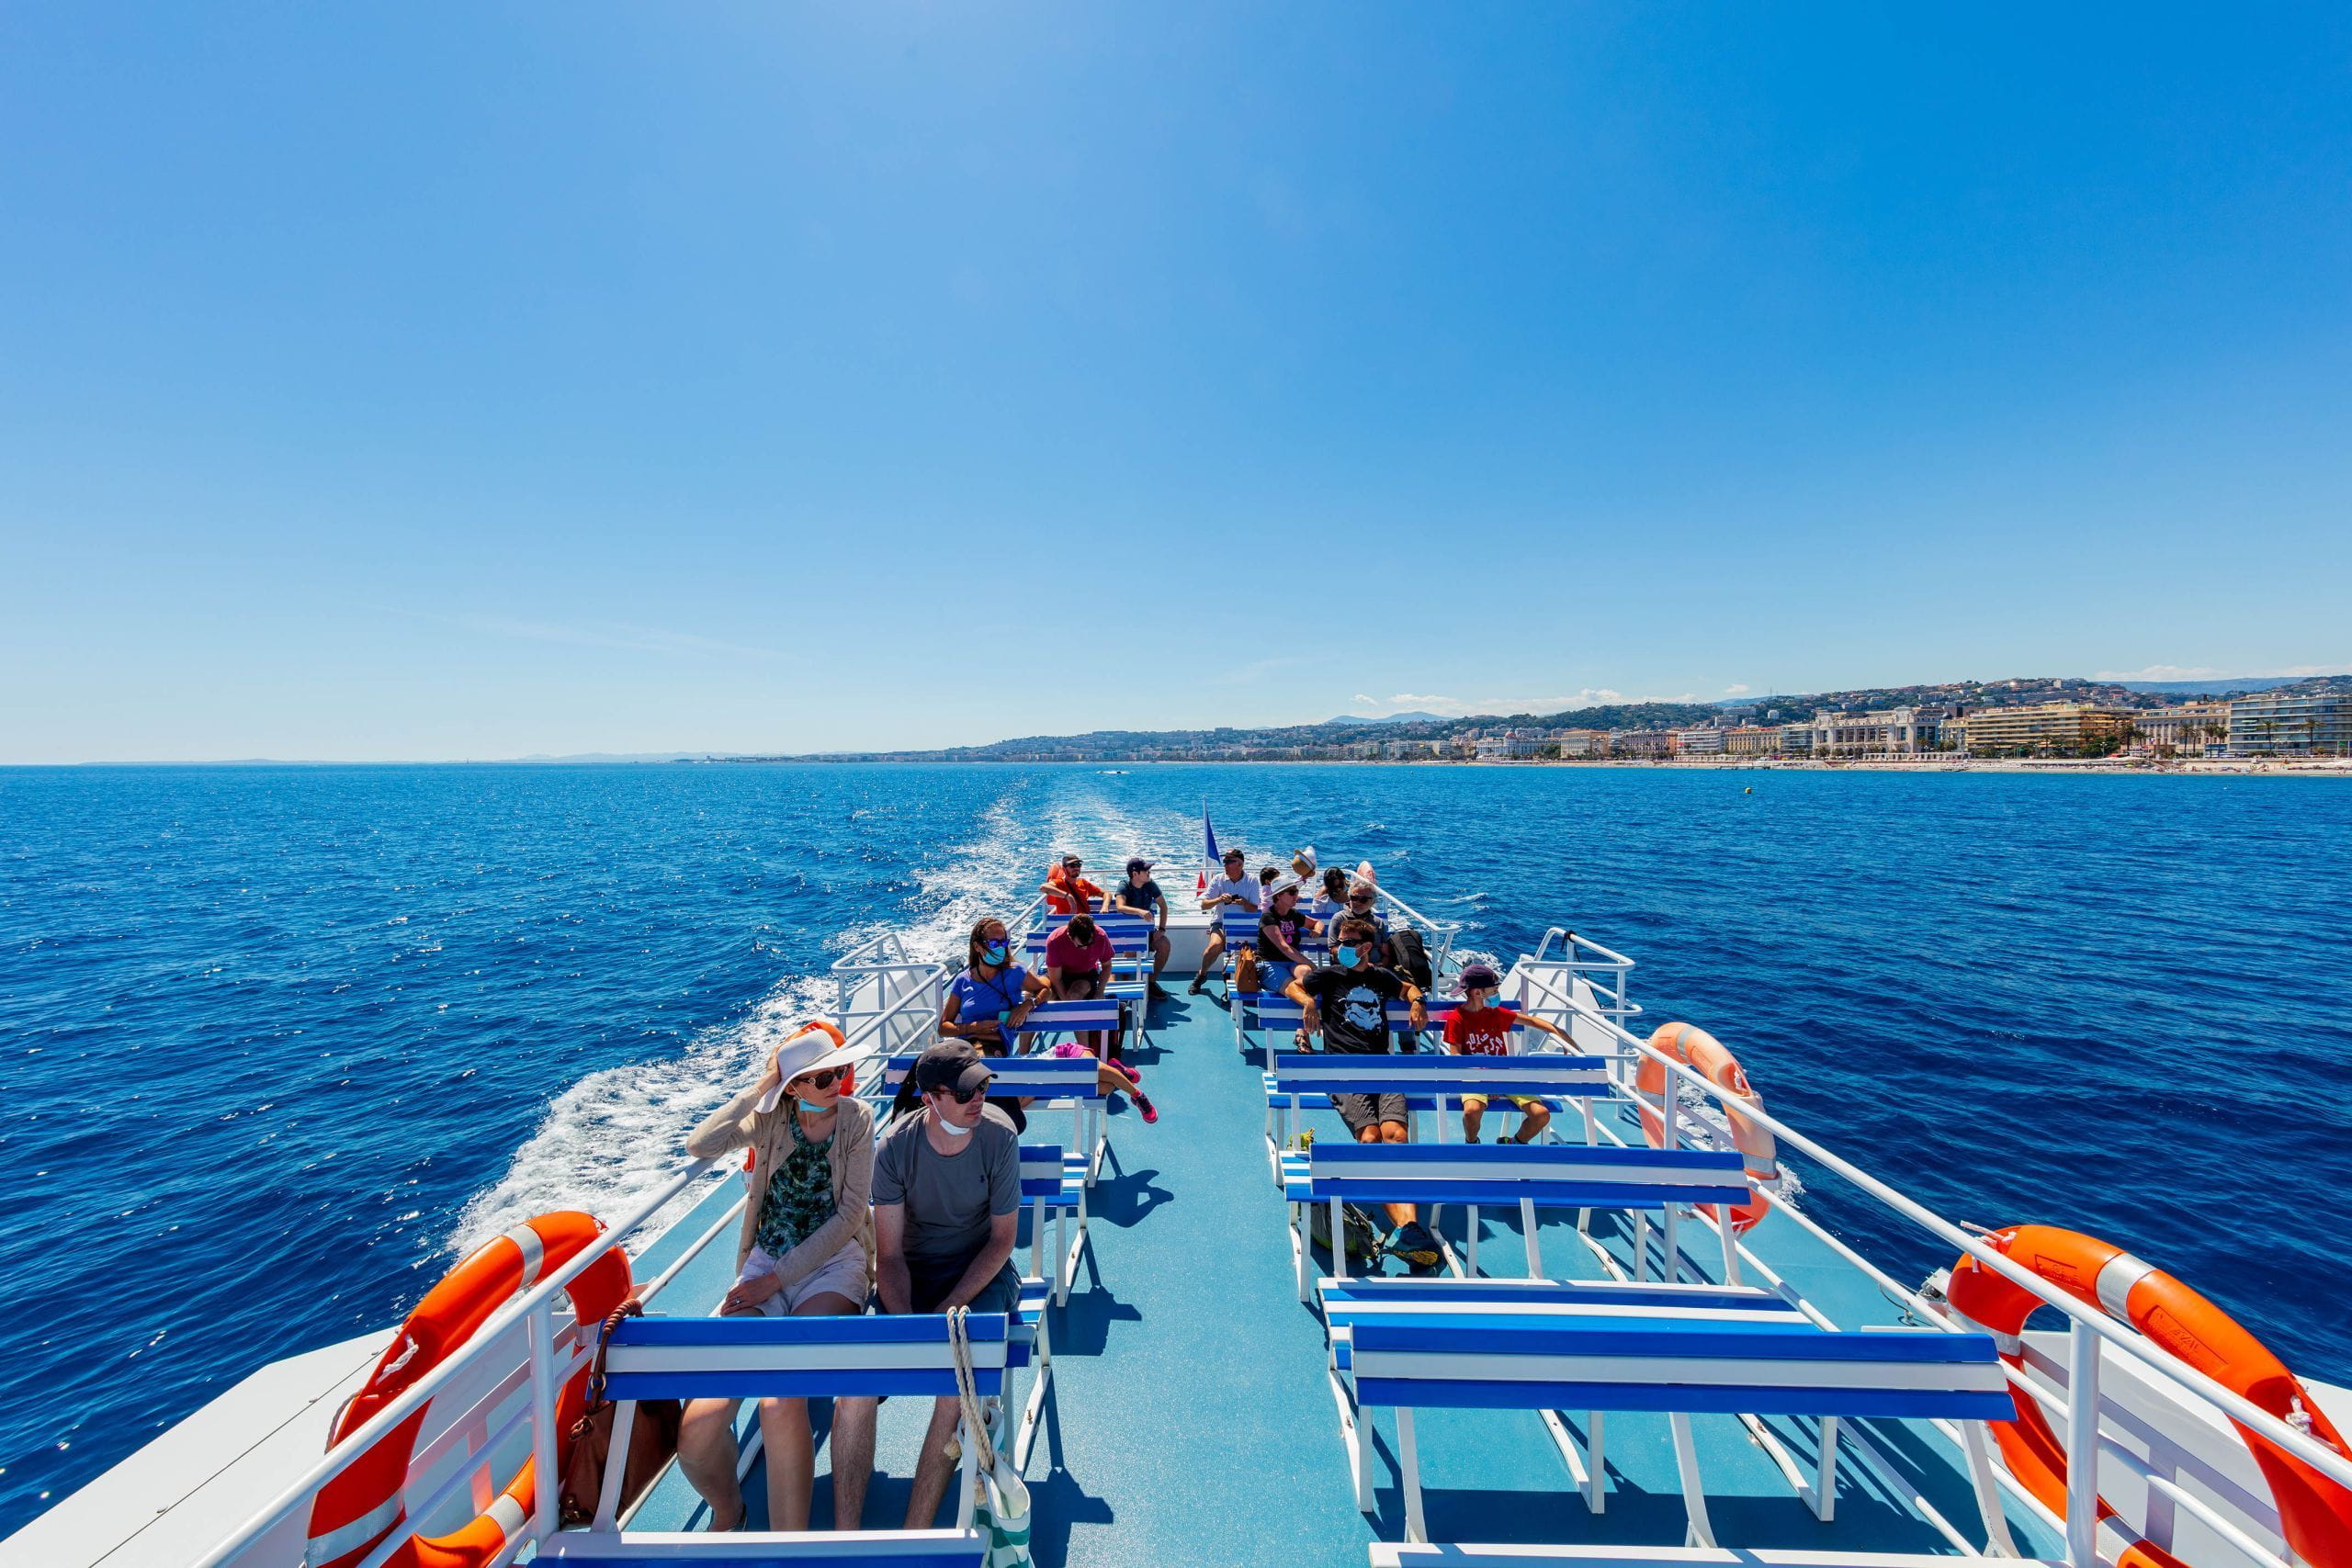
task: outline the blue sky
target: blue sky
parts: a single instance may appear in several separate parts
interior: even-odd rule
[[[1469,708],[2018,674],[2351,668],[2352,14],[2341,8],[1638,6],[6,7],[0,33],[0,761],[256,756],[383,758],[939,744],[1077,728],[1296,721],[1399,706]]]

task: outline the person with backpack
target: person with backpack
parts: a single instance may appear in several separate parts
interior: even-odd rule
[[[1351,914],[1340,919],[1335,936],[1333,964],[1321,967],[1302,967],[1284,988],[1284,994],[1303,1005],[1303,1027],[1322,1033],[1321,1050],[1330,1054],[1386,1055],[1395,1050],[1386,1005],[1401,998],[1409,1004],[1409,1025],[1418,1032],[1427,1027],[1425,993],[1409,980],[1374,962],[1376,931],[1371,920]],[[1358,1143],[1402,1144],[1408,1139],[1408,1111],[1404,1094],[1340,1093],[1331,1094],[1333,1107]],[[1418,1268],[1435,1268],[1443,1258],[1442,1249],[1411,1204],[1395,1203],[1385,1206],[1393,1229],[1386,1249]]]

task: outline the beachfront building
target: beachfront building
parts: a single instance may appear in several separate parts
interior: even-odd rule
[[[1812,720],[1791,722],[1781,727],[1780,749],[1783,754],[1795,757],[1807,757],[1811,755],[1814,733]]]
[[[2137,740],[2159,755],[2201,756],[2228,739],[2231,705],[2228,702],[2190,702],[2138,714],[2134,726]]]
[[[1781,750],[1782,735],[1781,728],[1745,725],[1724,731],[1724,750],[1728,755],[1751,758],[1773,755]]]
[[[1906,706],[1865,712],[1832,711],[1816,715],[1811,725],[1810,755],[1824,760],[1917,755],[1939,749],[1949,710],[1931,706]]]
[[[2261,694],[2234,700],[2228,705],[2228,750],[2235,756],[2352,756],[2352,694],[2335,693],[2313,695],[2290,696]]]
[[[1565,759],[1589,759],[1607,757],[1611,751],[1611,736],[1610,731],[1584,728],[1570,728],[1558,731],[1560,756]]]
[[[1726,732],[1720,727],[1709,726],[1673,731],[1674,750],[1678,754],[1689,756],[1709,756],[1724,754]]]
[[[2098,755],[2113,749],[2130,731],[2135,716],[2131,710],[2064,702],[1976,708],[1961,719],[1964,750],[1973,756],[2028,755]]]
[[[1531,729],[1510,729],[1481,738],[1476,744],[1476,758],[1481,761],[1532,760],[1541,755],[1548,741],[1541,731]]]
[[[1660,728],[1614,731],[1610,739],[1611,754],[1622,757],[1656,758],[1669,755],[1673,750],[1674,731]]]

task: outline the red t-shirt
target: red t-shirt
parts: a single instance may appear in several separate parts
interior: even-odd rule
[[[1512,1009],[1491,1007],[1475,1016],[1466,1010],[1458,1010],[1446,1020],[1442,1036],[1448,1046],[1463,1054],[1506,1055],[1511,1054],[1508,1038],[1519,1017]]]
[[[1046,899],[1049,911],[1059,914],[1091,913],[1097,911],[1098,902],[1103,896],[1103,888],[1080,876],[1073,888],[1068,872],[1057,866],[1050,872],[1047,879],[1048,885],[1065,891],[1046,893]]]

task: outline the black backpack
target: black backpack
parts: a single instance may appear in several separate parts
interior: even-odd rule
[[[1392,931],[1387,940],[1390,966],[1425,993],[1431,989],[1433,972],[1422,938],[1417,931],[1400,928]]]

